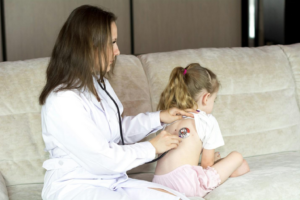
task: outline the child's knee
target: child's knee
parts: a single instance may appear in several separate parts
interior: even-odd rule
[[[243,169],[245,172],[246,173],[250,171],[250,168],[246,160],[243,160],[242,165],[241,165]]]
[[[242,155],[238,152],[236,151],[231,152],[230,154],[238,163],[242,164],[244,160]]]

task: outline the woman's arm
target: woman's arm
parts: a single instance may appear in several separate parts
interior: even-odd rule
[[[110,140],[110,130],[104,115],[99,120],[103,120],[102,126],[97,126],[91,118],[89,113],[83,106],[81,98],[76,93],[69,91],[64,92],[59,92],[56,97],[50,99],[48,98],[45,106],[42,111],[43,135],[46,144],[52,142],[68,154],[76,162],[88,171],[94,174],[112,174],[121,173],[147,162],[155,158],[156,150],[150,142],[145,142],[129,145],[118,145]]]
[[[130,144],[138,142],[152,133],[157,131],[162,128],[162,125],[160,121],[160,111],[156,111],[158,112],[153,112],[141,113],[135,116],[126,116],[122,118],[122,124],[123,130],[124,136],[123,134],[125,144]]]
[[[194,115],[188,112],[192,112],[197,113],[195,110],[191,109],[186,110],[186,111],[176,108],[170,108],[172,109],[153,112],[142,113],[136,116],[132,117],[124,117],[122,121],[123,130],[124,134],[124,142],[127,143],[133,143],[137,142],[141,140],[150,134],[159,130],[162,128],[162,123],[171,123],[174,121],[179,120],[183,118],[182,116],[194,117]]]

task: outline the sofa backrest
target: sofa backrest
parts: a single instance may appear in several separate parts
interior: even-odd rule
[[[300,86],[300,80],[299,53],[300,44],[291,47],[289,46],[269,46],[254,48],[207,48],[148,54],[139,56],[145,71],[150,87],[150,93],[152,101],[152,109],[155,110],[161,93],[167,84],[171,70],[178,66],[186,67],[189,63],[198,63],[204,67],[211,69],[218,77],[221,83],[217,101],[213,113],[219,123],[225,142],[225,146],[218,148],[222,156],[226,155],[230,152],[235,150],[241,152],[243,156],[251,156],[274,153],[278,152],[300,150],[300,115],[297,100],[295,80],[294,74],[291,68],[291,62],[282,48],[289,49],[289,54],[293,59],[294,65],[294,69],[298,74],[298,78],[296,83]],[[297,89],[299,95],[299,89]]]

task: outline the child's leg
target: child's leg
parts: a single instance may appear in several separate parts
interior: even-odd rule
[[[226,181],[229,177],[231,175],[241,166],[243,162],[243,158],[241,154],[237,152],[231,152],[230,154],[212,166],[218,173],[220,175],[221,183],[221,184]]]
[[[244,161],[243,159],[243,161],[240,167],[239,167],[229,176],[231,177],[235,177],[240,176],[250,171],[250,169],[248,164],[245,159]]]
[[[175,196],[175,195],[163,189],[157,188],[148,188],[151,189],[156,190],[162,192],[170,194],[174,196]]]

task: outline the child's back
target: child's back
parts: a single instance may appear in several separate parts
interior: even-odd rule
[[[190,131],[189,137],[183,139],[180,145],[175,149],[171,150],[162,158],[157,162],[157,166],[155,171],[155,175],[161,175],[166,174],[174,170],[179,167],[187,164],[190,165],[198,165],[200,155],[202,148],[202,142],[200,139],[196,130],[195,123],[194,119],[185,119],[176,122],[166,127],[166,131],[172,134],[178,135],[179,130],[184,127],[188,127]]]
[[[204,169],[198,165],[200,155],[202,151],[203,147],[214,145],[223,145],[223,140],[219,130],[218,124],[212,115],[208,115],[202,111],[198,114],[194,114],[194,119],[187,119],[181,120],[167,126],[166,131],[172,134],[178,135],[178,131],[182,128],[187,128],[190,130],[189,137],[183,139],[181,143],[177,149],[171,150],[162,158],[158,161],[153,182],[161,184],[174,189],[185,194],[187,196],[203,196],[218,186],[221,182],[220,176],[214,168],[209,167]]]

